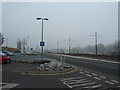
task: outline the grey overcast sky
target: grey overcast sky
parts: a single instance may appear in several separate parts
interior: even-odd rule
[[[44,40],[46,43],[46,47],[49,48],[56,48],[57,44],[57,41],[59,41],[59,47],[66,48],[68,47],[68,38],[70,38],[72,47],[77,47],[75,46],[84,47],[88,45],[94,45],[95,41],[93,36],[92,38],[91,35],[92,35],[96,32],[101,36],[99,37],[98,38],[98,43],[106,44],[110,44],[114,42],[118,39],[118,3],[116,2],[15,2],[3,2],[2,5],[2,31],[4,35],[8,38],[8,46],[11,47],[16,47],[16,43],[18,38],[22,39],[27,37],[28,35],[30,38],[30,47],[34,47],[39,46],[39,42],[41,41],[41,21],[37,21],[36,18],[39,17],[46,17],[50,19],[48,21],[44,21]],[[4,45],[6,45],[5,42]]]

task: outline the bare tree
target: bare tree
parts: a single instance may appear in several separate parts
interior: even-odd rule
[[[98,43],[98,54],[104,55],[102,54],[104,54],[106,49],[104,45],[100,43],[99,45]]]
[[[17,43],[17,48],[21,50],[21,47],[22,43],[20,38],[18,38]]]
[[[26,38],[23,38],[22,44],[23,48],[24,51],[26,48],[27,42]]]

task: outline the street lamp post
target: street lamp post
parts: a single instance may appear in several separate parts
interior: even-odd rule
[[[42,20],[42,33],[41,34],[42,38],[41,36],[42,41],[40,42],[41,50],[41,58],[43,61],[44,55],[44,53],[43,50],[44,52],[43,48],[44,44],[43,39],[43,22],[44,20],[48,20],[48,18],[37,18],[37,20]]]

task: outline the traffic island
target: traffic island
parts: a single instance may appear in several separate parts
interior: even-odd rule
[[[34,69],[26,72],[24,72],[21,74],[28,75],[58,75],[69,74],[77,71],[79,69],[75,66],[71,65],[64,62],[61,62],[54,59],[45,59],[47,60],[42,60],[40,61],[38,66]]]

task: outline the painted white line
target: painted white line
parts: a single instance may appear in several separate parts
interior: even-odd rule
[[[115,80],[110,80],[113,82],[118,84],[119,82]]]
[[[95,82],[91,82],[93,83],[87,83],[83,84],[71,85],[72,89],[74,87],[81,86],[92,85],[97,83]]]
[[[107,78],[103,76],[99,76],[100,78],[105,79]]]
[[[8,84],[6,83],[0,83],[1,84]]]
[[[93,89],[101,87],[103,85],[92,85],[94,86],[89,86],[80,88],[77,90],[82,89],[80,90],[85,89]]]
[[[61,54],[55,54],[53,55],[63,56],[75,58],[81,58],[90,60],[95,61],[99,61],[111,63],[118,64],[120,64],[120,62],[112,61],[104,60],[100,59],[96,59],[84,57],[73,56]]]
[[[93,74],[91,75],[98,76],[98,75],[94,73],[90,73]]]
[[[96,78],[94,79],[101,80],[101,79],[97,77],[93,77]]]
[[[66,83],[77,82],[79,80],[66,80],[68,81],[63,81]]]
[[[85,71],[86,73],[90,73],[91,72]]]
[[[104,82],[112,85],[115,84],[109,81],[106,81]]]
[[[92,75],[88,74],[86,74],[87,76],[92,77]]]
[[[78,73],[84,74],[84,72],[80,72]]]
[[[66,82],[64,82],[62,83],[66,85]]]
[[[70,88],[73,88],[69,85],[66,85]]]
[[[1,87],[4,88],[12,88],[20,84],[8,83],[5,85]]]
[[[76,77],[74,78],[67,78],[60,80],[63,81],[74,79],[80,79],[84,77]]]
[[[77,82],[68,83],[66,83],[70,85],[71,84],[83,83],[90,82],[90,80],[88,81],[84,81],[87,79],[82,79],[84,80],[75,81]]]

